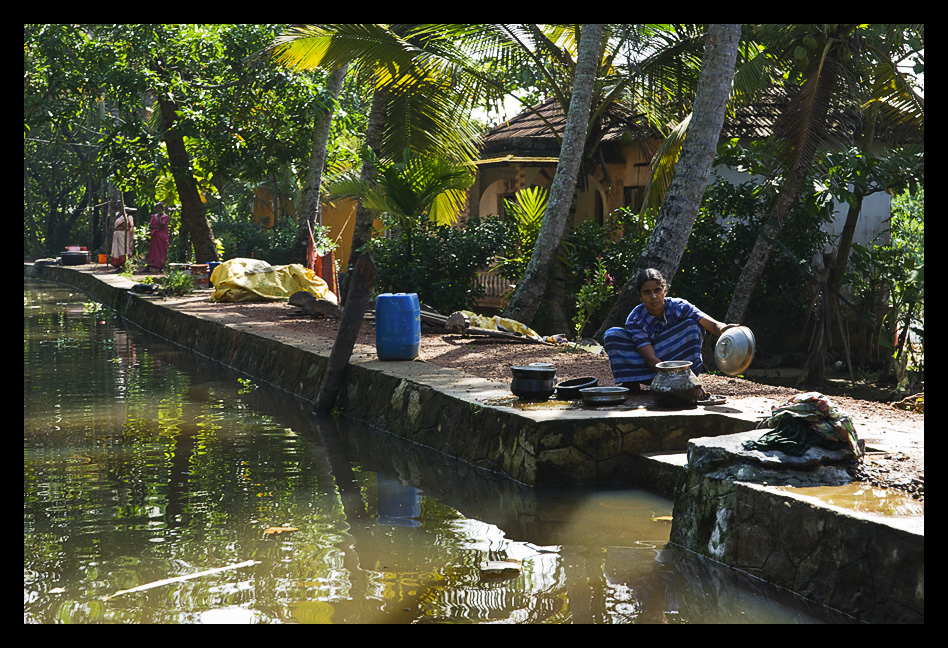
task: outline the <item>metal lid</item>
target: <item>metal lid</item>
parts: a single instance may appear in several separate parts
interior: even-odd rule
[[[754,356],[756,344],[752,331],[748,327],[740,326],[725,331],[718,340],[715,346],[715,361],[719,370],[727,375],[734,376],[743,372],[751,363]]]

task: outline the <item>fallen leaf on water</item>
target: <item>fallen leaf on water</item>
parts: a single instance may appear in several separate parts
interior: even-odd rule
[[[270,527],[264,530],[264,534],[279,534],[285,532],[290,532],[300,530],[295,527]]]
[[[656,522],[671,522],[673,518],[673,516],[668,515],[670,516],[663,516],[653,517],[652,516],[651,521]]]

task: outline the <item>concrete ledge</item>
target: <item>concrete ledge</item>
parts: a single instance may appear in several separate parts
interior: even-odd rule
[[[793,485],[797,486],[839,484],[851,482],[851,476],[847,470],[853,461],[852,453],[841,450],[830,450],[816,446],[811,447],[802,456],[792,456],[776,450],[748,450],[743,447],[744,442],[757,440],[771,429],[759,429],[741,433],[712,438],[693,439],[688,445],[688,467],[697,472],[713,478],[759,482],[774,485]]]

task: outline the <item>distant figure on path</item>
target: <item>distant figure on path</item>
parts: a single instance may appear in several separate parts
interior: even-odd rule
[[[116,213],[116,217],[113,234],[111,252],[111,264],[121,271],[130,256],[134,253],[134,221],[132,217],[120,211]]]
[[[169,217],[164,211],[164,207],[163,203],[156,203],[156,213],[151,216],[149,225],[150,229],[150,244],[147,259],[147,263],[149,271],[156,272],[161,272],[164,268],[166,264],[169,244]]]

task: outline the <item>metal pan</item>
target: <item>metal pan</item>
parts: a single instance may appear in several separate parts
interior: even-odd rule
[[[594,377],[582,377],[561,382],[556,385],[556,394],[558,399],[563,400],[575,400],[581,398],[580,390],[586,388],[590,388],[598,386],[598,378]]]
[[[580,389],[580,393],[584,404],[594,406],[617,405],[624,403],[629,397],[630,391],[628,388],[620,387],[593,387]]]
[[[748,368],[754,358],[756,343],[754,335],[750,329],[742,325],[728,330],[721,335],[715,346],[714,356],[718,369],[727,375],[732,376],[738,375]]]

